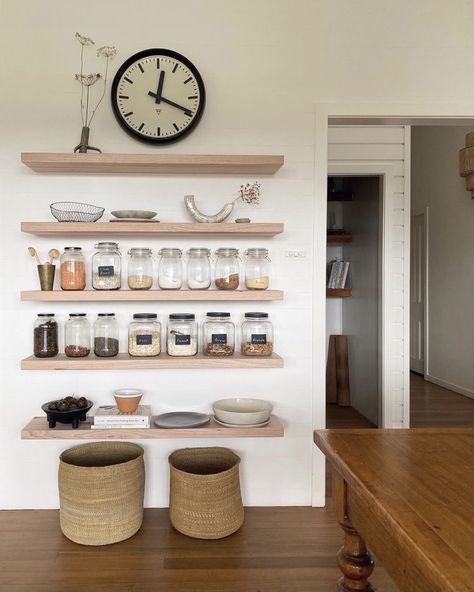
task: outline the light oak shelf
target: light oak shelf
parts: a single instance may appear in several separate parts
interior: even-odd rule
[[[174,175],[196,175],[203,174],[214,175],[218,174],[233,175],[272,175],[284,165],[284,155],[205,155],[193,154],[189,155],[179,154],[92,154],[24,152],[21,156],[21,162],[36,172],[43,173],[102,174],[151,174]]]
[[[196,428],[165,429],[154,427],[143,429],[126,428],[114,429],[90,429],[94,419],[89,415],[85,422],[81,422],[79,429],[72,429],[71,425],[58,423],[55,428],[49,429],[46,417],[35,417],[21,430],[21,439],[26,440],[71,439],[160,439],[189,438],[244,438],[267,437],[284,437],[284,428],[280,419],[272,415],[269,425],[257,428],[233,428],[221,426],[212,418],[208,425]]]
[[[284,297],[283,291],[279,290],[116,290],[109,290],[99,291],[95,290],[73,291],[65,291],[59,290],[47,291],[36,290],[21,292],[21,301],[59,302],[147,302],[170,301],[221,301],[225,302],[234,301],[281,301]]]
[[[352,289],[350,288],[339,289],[331,288],[327,288],[326,291],[326,296],[328,297],[339,298],[351,297],[352,295]]]
[[[112,235],[116,236],[129,235],[154,235],[158,236],[169,235],[213,235],[217,236],[224,235],[272,237],[283,232],[285,226],[281,223],[184,223],[110,222],[80,223],[72,222],[65,223],[56,222],[21,222],[21,232],[42,236],[68,236],[72,235],[97,236]]]
[[[240,354],[221,358],[205,356],[201,353],[191,357],[175,357],[164,354],[154,357],[133,357],[125,353],[122,353],[112,358],[102,358],[92,355],[82,358],[68,358],[63,353],[53,358],[42,359],[31,356],[21,361],[21,369],[26,370],[35,370],[39,371],[50,370],[111,370],[126,369],[130,370],[141,369],[197,369],[259,368],[283,368],[283,360],[277,353],[267,357],[260,357],[244,356]]]
[[[327,243],[330,244],[344,244],[351,243],[352,241],[352,235],[346,234],[342,235],[327,235]]]

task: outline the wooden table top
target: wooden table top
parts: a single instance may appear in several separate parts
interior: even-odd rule
[[[402,430],[357,430],[347,429],[314,431],[314,441],[345,481],[364,501],[368,511],[389,525],[393,535],[411,548],[419,563],[439,574],[441,581],[446,580],[446,590],[474,591],[474,428],[429,429]],[[366,539],[370,548],[370,537]]]

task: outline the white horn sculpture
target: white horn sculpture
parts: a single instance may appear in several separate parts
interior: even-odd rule
[[[185,204],[187,209],[191,215],[197,222],[204,223],[217,223],[222,222],[227,219],[232,212],[234,207],[234,203],[226,203],[221,210],[214,215],[207,215],[200,212],[197,207],[193,195],[188,195],[184,197]]]

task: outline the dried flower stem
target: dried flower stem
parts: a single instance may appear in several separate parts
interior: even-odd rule
[[[104,98],[106,91],[107,80],[108,72],[109,61],[110,59],[108,56],[106,59],[105,74],[103,78],[104,80],[103,87],[103,91],[101,96],[95,107],[92,112],[88,125],[90,126],[91,123],[97,110]],[[89,91],[89,86],[88,89]]]
[[[251,184],[241,185],[238,195],[232,202],[233,203],[239,200],[249,204],[259,204],[260,191],[261,185],[256,181]]]

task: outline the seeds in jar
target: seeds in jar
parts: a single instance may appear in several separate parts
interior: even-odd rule
[[[52,320],[45,321],[47,322],[42,323],[34,328],[34,353],[35,357],[44,358],[53,357],[57,355],[59,350],[58,345],[58,329],[56,321]]]
[[[128,347],[129,353],[131,356],[142,357],[150,357],[159,355],[161,351],[161,346],[160,331],[152,331],[145,329],[137,329],[129,332]]]
[[[246,342],[241,344],[241,351],[243,355],[248,356],[268,356],[272,355],[273,351],[273,344],[270,342],[262,343],[258,343]]]
[[[94,289],[101,290],[115,290],[121,288],[121,279],[119,274],[112,273],[112,275],[102,275],[100,272],[100,266],[99,268],[99,273],[95,272],[93,273],[92,284]]]
[[[90,353],[90,349],[86,347],[82,346],[69,345],[65,347],[65,353],[67,357],[74,357],[72,358],[81,357],[87,357]]]
[[[153,282],[153,277],[148,275],[132,275],[128,277],[128,285],[130,289],[134,289],[138,290],[143,289],[151,289]]]
[[[263,290],[268,288],[269,284],[269,277],[267,276],[261,276],[263,277],[250,278],[246,279],[246,288],[252,290],[252,289],[259,290]]]
[[[85,265],[83,261],[76,261],[68,260],[61,263],[60,270],[60,285],[63,290],[84,290],[86,285],[85,274]]]
[[[215,278],[215,284],[218,289],[227,290],[234,290],[238,289],[240,280],[238,273],[231,274],[227,277]]]
[[[114,338],[102,337],[95,337],[94,342],[94,352],[96,356],[101,357],[113,357],[118,355],[119,351],[119,340]]]
[[[210,356],[219,357],[232,356],[234,353],[234,349],[232,346],[228,345],[208,343],[205,348],[204,354]]]

